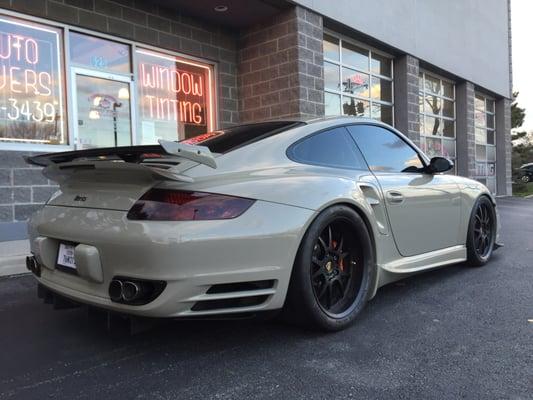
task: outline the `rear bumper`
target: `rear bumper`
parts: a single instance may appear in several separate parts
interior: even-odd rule
[[[251,312],[278,309],[283,306],[295,256],[306,225],[313,215],[311,210],[258,201],[245,213],[235,220],[215,221],[166,222],[154,221],[129,221],[123,211],[47,206],[32,217],[29,225],[32,252],[41,266],[37,281],[51,290],[75,301],[122,313],[151,317],[174,317]],[[109,284],[115,276],[166,281],[166,287],[159,296],[147,304],[135,306],[113,302],[108,294]],[[76,264],[81,265],[77,276],[56,268],[57,251],[60,241],[72,242],[94,250],[89,261],[83,259],[85,253],[76,254]],[[245,290],[241,287],[211,293],[207,291],[214,285],[271,280],[271,286]],[[251,298],[259,300],[250,303]]]

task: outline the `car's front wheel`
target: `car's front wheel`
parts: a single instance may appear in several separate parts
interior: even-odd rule
[[[467,253],[469,265],[478,266],[486,265],[491,256],[493,251],[496,238],[496,213],[493,205],[490,199],[486,196],[482,196],[477,201],[473,209],[469,225],[467,240]]]
[[[374,253],[370,236],[365,223],[356,211],[346,206],[333,206],[320,214],[312,223],[305,235],[299,249],[293,270],[285,308],[286,319],[317,329],[331,331],[343,329],[353,322],[368,300],[375,281]]]
[[[531,179],[529,175],[523,175],[521,178],[522,182],[526,183],[530,182]]]

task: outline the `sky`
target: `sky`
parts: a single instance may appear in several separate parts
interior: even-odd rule
[[[533,0],[511,0],[512,53],[513,75],[513,91],[519,91],[518,102],[519,106],[526,109],[526,118],[521,130],[533,131],[533,56],[532,52],[533,30]]]

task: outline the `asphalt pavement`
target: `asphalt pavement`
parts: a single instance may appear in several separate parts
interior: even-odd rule
[[[533,399],[533,200],[499,199],[504,248],[498,250],[489,264],[481,269],[457,265],[418,275],[382,288],[350,329],[334,334],[317,334],[275,322],[245,321],[179,321],[164,324],[139,335],[118,337],[108,334],[102,327],[89,324],[83,309],[54,310],[36,297],[36,282],[28,275],[0,280],[0,399],[266,399],[388,399]]]

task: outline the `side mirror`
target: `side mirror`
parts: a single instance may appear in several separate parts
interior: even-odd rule
[[[431,174],[440,173],[448,171],[454,167],[454,162],[444,157],[433,157],[430,162],[430,163],[427,168],[427,172]]]

